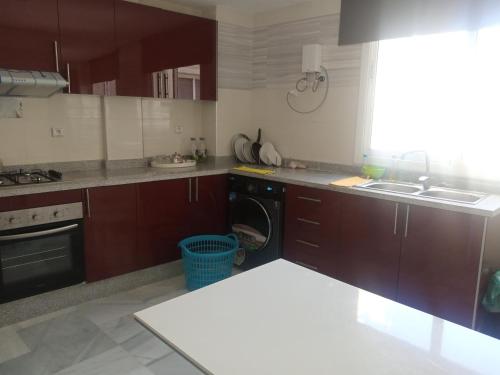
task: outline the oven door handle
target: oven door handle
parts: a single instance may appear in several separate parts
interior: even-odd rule
[[[0,242],[10,241],[13,240],[26,239],[44,236],[44,235],[48,235],[60,233],[72,230],[77,228],[80,224],[74,224],[63,227],[57,228],[41,231],[29,233],[25,233],[13,235],[0,236]]]

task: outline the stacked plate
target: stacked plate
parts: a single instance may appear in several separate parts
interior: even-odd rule
[[[257,160],[252,153],[252,146],[254,142],[245,134],[240,133],[233,136],[231,142],[233,151],[236,158],[239,162],[246,163],[251,163],[264,164],[270,166],[281,166],[282,162],[282,157],[276,150],[272,143],[268,142],[264,143],[260,149],[259,154],[259,160]]]

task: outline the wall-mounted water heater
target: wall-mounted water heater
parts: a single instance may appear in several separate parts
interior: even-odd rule
[[[319,44],[310,44],[308,45],[304,45],[302,49],[302,73],[317,73],[321,72],[322,54],[322,46]]]
[[[294,111],[301,114],[308,114],[313,112],[320,108],[324,103],[328,95],[329,87],[329,81],[328,72],[322,65],[322,46],[319,44],[310,44],[302,46],[302,72],[305,76],[299,78],[295,85],[295,88],[287,92],[286,97],[286,101],[289,107]],[[293,101],[297,101],[301,95],[311,92],[313,94],[317,93],[323,83],[324,89],[323,97],[318,105],[310,109],[304,110],[299,109],[294,106]]]

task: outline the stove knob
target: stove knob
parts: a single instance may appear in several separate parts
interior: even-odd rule
[[[19,219],[15,217],[10,217],[8,221],[9,221],[9,224],[17,224],[19,223]]]
[[[60,218],[62,217],[62,213],[59,211],[54,211],[53,215],[55,219],[56,218]]]
[[[39,219],[39,215],[37,214],[33,214],[32,216],[32,220],[34,221],[38,221]]]

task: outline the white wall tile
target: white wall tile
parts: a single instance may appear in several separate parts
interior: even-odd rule
[[[143,144],[143,133],[142,118],[141,101],[139,98],[127,97],[103,97],[106,135],[106,152],[107,160],[115,160],[138,159],[144,157]]]

